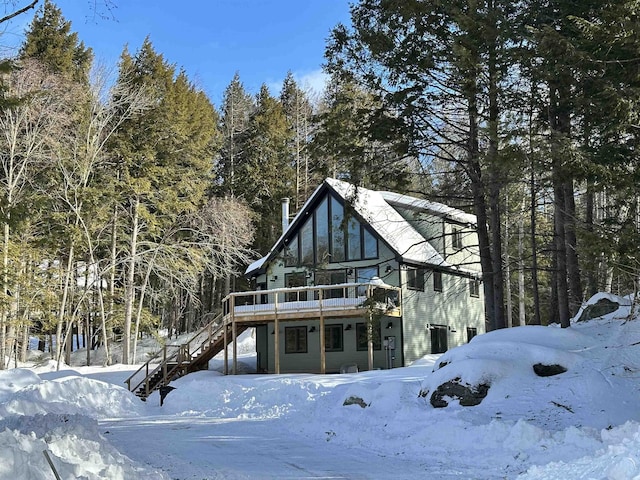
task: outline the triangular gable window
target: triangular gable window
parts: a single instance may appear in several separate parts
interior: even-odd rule
[[[378,243],[377,239],[368,227],[351,215],[345,223],[344,205],[336,198],[331,195],[326,195],[317,205],[314,211],[307,218],[296,234],[285,241],[284,257],[286,266],[315,265],[339,262],[378,258]],[[347,232],[345,236],[345,224]]]

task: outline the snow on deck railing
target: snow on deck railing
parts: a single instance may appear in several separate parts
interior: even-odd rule
[[[232,307],[234,317],[244,317],[262,314],[274,314],[278,312],[306,312],[340,310],[349,310],[366,307],[368,299],[374,299],[373,307],[391,312],[399,311],[400,301],[400,289],[392,286],[373,283],[346,283],[333,285],[322,285],[310,287],[297,287],[232,293],[223,300],[223,307],[225,316],[230,315]]]

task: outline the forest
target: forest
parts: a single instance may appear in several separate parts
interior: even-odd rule
[[[202,326],[216,315],[227,292],[252,288],[242,274],[249,263],[265,254],[281,234],[280,199],[290,198],[294,213],[327,175],[368,188],[395,191],[448,204],[476,215],[488,329],[555,322],[566,328],[584,299],[601,290],[627,295],[638,290],[640,203],[637,195],[640,86],[640,4],[630,0],[404,0],[361,0],[351,6],[351,25],[336,25],[327,39],[325,69],[330,79],[321,95],[304,89],[289,72],[279,93],[263,85],[255,95],[245,90],[239,72],[229,83],[217,107],[187,74],[155,49],[149,38],[133,51],[123,47],[115,78],[94,63],[92,50],[82,42],[53,0],[44,0],[28,28],[18,56],[0,61],[0,110],[0,218],[3,227],[2,288],[0,292],[0,369],[25,357],[29,337],[38,337],[59,361],[70,354],[74,337],[88,342],[87,355],[99,345],[107,349],[107,361],[133,362],[140,333],[153,334],[161,327],[176,335]],[[124,340],[122,358],[110,359],[109,345],[116,337]]]

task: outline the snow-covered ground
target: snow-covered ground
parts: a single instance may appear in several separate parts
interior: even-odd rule
[[[430,356],[407,368],[340,375],[220,375],[221,361],[215,358],[208,369],[177,380],[161,408],[157,392],[144,404],[122,386],[134,367],[81,367],[85,354],[77,351],[71,364],[56,371],[54,363],[46,361],[0,372],[0,479],[54,479],[45,451],[62,479],[221,479],[330,478],[363,479],[602,479],[615,480],[640,479],[640,316],[630,320],[630,306],[624,306],[611,314],[563,329],[556,327],[519,327],[478,336],[470,343],[439,356]],[[481,404],[466,408],[450,397],[446,408],[433,408],[429,399],[440,384],[453,379],[462,384],[490,386]],[[251,337],[246,335],[241,346],[243,371],[250,371],[255,364]],[[542,378],[533,371],[534,364],[562,365],[567,372]],[[592,302],[608,296],[599,294]]]

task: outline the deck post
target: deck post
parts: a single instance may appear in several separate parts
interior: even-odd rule
[[[275,373],[280,375],[280,351],[279,332],[278,309],[278,294],[276,291],[274,301],[274,353],[275,357],[274,361]]]
[[[235,307],[235,297],[232,297],[231,307],[232,307],[231,323],[232,331],[233,353],[233,374],[237,376],[237,331],[235,317],[234,313]]]
[[[368,370],[373,370],[373,351],[374,347],[373,342],[373,326],[372,324],[373,320],[372,316],[371,307],[369,307],[368,315],[367,328],[367,340],[368,362]],[[370,284],[367,287],[367,299],[371,298],[372,294]]]
[[[320,323],[319,327],[320,345],[320,361],[321,359],[320,371],[321,375],[326,373],[326,350],[324,330],[325,325],[323,311],[322,307],[323,295],[323,290],[320,288],[318,292],[319,304],[319,313]]]

